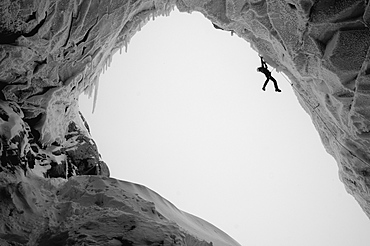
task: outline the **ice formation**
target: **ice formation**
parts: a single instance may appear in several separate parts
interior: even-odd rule
[[[168,16],[175,6],[182,12],[198,11],[219,27],[246,40],[271,66],[284,73],[291,82],[299,102],[311,117],[326,149],[338,162],[339,176],[348,191],[360,204],[367,216],[370,216],[370,153],[370,95],[370,52],[370,9],[368,1],[362,0],[347,1],[303,0],[254,0],[250,1],[230,0],[152,0],[125,1],[117,0],[106,1],[92,0],[75,1],[57,0],[38,0],[12,1],[0,1],[0,126],[0,196],[0,245],[49,245],[54,239],[68,245],[134,245],[239,245],[235,241],[215,227],[196,217],[178,210],[166,200],[147,188],[121,181],[110,179],[107,165],[102,161],[95,143],[91,138],[89,126],[78,109],[78,96],[84,92],[94,97],[94,109],[98,98],[99,75],[108,68],[115,52],[127,48],[130,40],[149,20],[161,15]],[[145,241],[145,235],[150,235],[150,241]]]

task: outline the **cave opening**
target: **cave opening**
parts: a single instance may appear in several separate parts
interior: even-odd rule
[[[281,95],[275,94],[270,84],[265,93],[261,89],[265,77],[255,71],[260,59],[245,41],[228,32],[217,29],[199,13],[186,14],[173,11],[170,17],[158,17],[146,25],[131,40],[127,53],[114,55],[111,67],[101,76],[98,100],[94,115],[90,113],[92,102],[84,96],[80,96],[80,109],[90,126],[92,135],[104,160],[110,168],[112,177],[143,184],[158,192],[181,209],[201,217],[218,226],[243,245],[258,242],[262,245],[273,245],[277,242],[284,242],[289,231],[291,245],[301,245],[302,239],[310,241],[307,231],[315,236],[324,231],[334,239],[330,244],[337,245],[338,235],[348,234],[348,228],[331,227],[332,223],[339,224],[364,217],[361,211],[348,212],[348,205],[336,206],[355,202],[345,192],[338,178],[335,162],[325,151],[308,115],[300,107],[289,85],[275,72],[276,77],[283,90]],[[310,245],[318,245],[312,240]],[[328,215],[332,221],[325,220]]]

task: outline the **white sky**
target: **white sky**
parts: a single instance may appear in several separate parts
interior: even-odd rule
[[[308,115],[299,104],[289,84],[278,74],[274,72],[283,93],[275,93],[271,82],[264,93],[261,89],[265,76],[255,71],[260,64],[259,57],[244,40],[227,32],[214,29],[211,23],[197,12],[190,14],[180,13],[176,10],[168,17],[159,17],[147,24],[131,41],[127,53],[115,55],[111,66],[101,78],[96,112],[91,116],[92,102],[84,96],[80,97],[81,110],[86,117],[103,158],[110,168],[112,177],[142,184],[154,190],[183,210],[202,218],[217,226],[243,245],[282,246],[330,246],[368,246],[370,241],[370,222],[353,197],[347,194],[338,177],[337,163],[325,150]]]

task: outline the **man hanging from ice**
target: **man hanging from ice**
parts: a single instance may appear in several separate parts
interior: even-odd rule
[[[257,71],[262,73],[266,76],[266,80],[262,88],[263,91],[265,91],[265,89],[270,79],[271,80],[272,80],[274,84],[275,90],[277,92],[281,92],[281,91],[278,87],[278,85],[276,79],[272,77],[271,73],[268,69],[268,67],[262,56],[260,56],[261,62],[261,67],[259,67],[258,66]]]

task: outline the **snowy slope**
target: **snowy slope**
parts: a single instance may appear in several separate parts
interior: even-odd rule
[[[61,245],[164,245],[235,246],[239,245],[238,243],[216,227],[197,217],[181,211],[163,197],[144,186],[101,176],[76,176],[67,180],[60,178],[47,180],[33,175],[26,177],[21,174],[15,175],[8,175],[1,173],[0,192],[2,197],[0,215],[2,226],[0,230],[0,243],[5,246],[17,243],[25,243],[25,245],[53,245],[57,242]],[[22,181],[18,182],[20,177]]]

